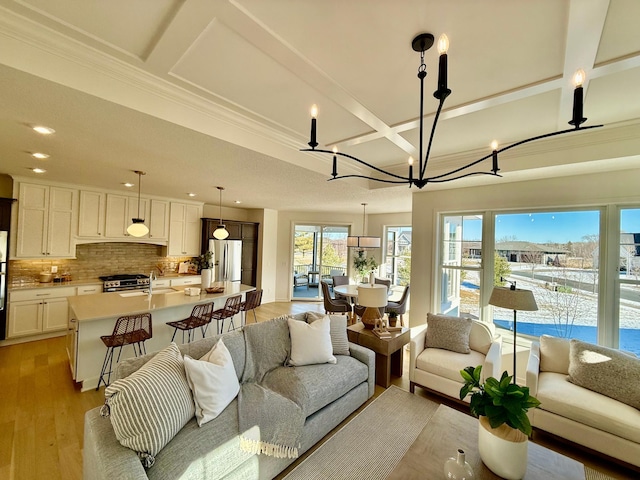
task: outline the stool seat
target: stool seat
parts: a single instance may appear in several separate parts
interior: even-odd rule
[[[210,318],[217,320],[217,334],[223,334],[224,320],[228,318],[230,319],[230,324],[228,330],[230,332],[232,325],[235,328],[233,321],[233,317],[240,312],[242,298],[241,295],[236,295],[227,298],[224,307],[213,312]]]
[[[246,316],[248,311],[253,311],[254,318],[254,322],[257,323],[257,319],[256,315],[255,310],[261,303],[263,293],[263,289],[246,292],[245,301],[241,303],[240,307],[240,311],[244,312],[243,327],[246,322]]]
[[[110,376],[112,372],[112,368],[114,349],[118,347],[119,351],[116,363],[119,362],[123,347],[127,345],[132,345],[135,356],[146,354],[146,350],[144,342],[152,337],[152,318],[149,312],[139,314],[119,317],[116,321],[112,334],[99,337],[107,349],[96,391],[100,388],[101,383],[104,383],[105,387],[110,384]],[[107,379],[105,381],[105,375],[107,375]]]
[[[184,335],[186,331],[187,333],[188,342],[191,342],[195,337],[195,329],[200,328],[202,333],[202,337],[204,338],[208,327],[211,321],[211,317],[215,303],[211,302],[210,303],[202,304],[194,306],[191,314],[188,318],[170,322],[165,324],[175,328],[171,341],[173,341],[178,330],[182,330],[182,343],[184,343]]]

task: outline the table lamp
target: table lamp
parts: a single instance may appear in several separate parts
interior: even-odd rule
[[[516,350],[517,328],[516,314],[517,310],[528,311],[536,311],[538,308],[532,291],[529,290],[517,289],[515,280],[511,283],[510,287],[502,287],[496,286],[493,290],[489,302],[489,304],[499,307],[513,310],[513,383],[516,384]]]
[[[366,307],[361,319],[366,328],[373,329],[377,320],[383,317],[380,311],[380,307],[387,307],[387,289],[385,285],[376,285],[372,286],[368,285],[358,286],[358,304],[362,306]]]

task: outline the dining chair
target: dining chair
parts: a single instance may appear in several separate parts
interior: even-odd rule
[[[144,342],[152,337],[152,318],[151,313],[147,312],[138,314],[119,317],[116,321],[112,334],[99,337],[107,349],[96,390],[99,390],[101,382],[107,387],[110,383],[110,376],[112,372],[112,365],[114,352],[115,348],[120,348],[116,362],[117,364],[120,359],[122,348],[127,345],[132,345],[135,357],[140,356],[147,353]],[[103,379],[107,374],[107,380]],[[108,365],[108,373],[106,370]]]
[[[324,305],[325,313],[329,314],[332,313],[351,313],[352,309],[351,305],[349,301],[343,298],[332,298],[329,286],[325,281],[321,281],[321,285],[323,293]]]
[[[404,326],[403,318],[403,314],[406,313],[408,297],[409,297],[409,285],[406,285],[402,294],[401,298],[397,301],[389,301],[387,306],[385,310],[387,313],[392,310],[396,311],[399,317],[401,326]]]
[[[345,275],[336,275],[332,277],[333,283],[334,290],[336,286],[347,285],[349,284],[349,277]],[[337,299],[347,299],[346,297],[338,293],[335,294]]]

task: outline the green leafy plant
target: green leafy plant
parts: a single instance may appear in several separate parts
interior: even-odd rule
[[[357,254],[354,258],[354,266],[360,277],[363,278],[370,272],[375,270],[378,266],[378,265],[374,257],[366,257],[363,250],[358,250]]]
[[[208,269],[213,268],[214,265],[212,252],[208,251],[198,256],[200,257],[195,257],[191,263],[195,264],[197,268],[198,274],[204,269]]]
[[[470,394],[470,410],[475,417],[486,416],[492,428],[496,428],[505,423],[511,427],[520,431],[528,436],[532,433],[532,428],[526,413],[531,408],[536,408],[541,404],[538,400],[529,394],[529,388],[512,383],[512,377],[505,371],[499,380],[492,377],[487,378],[484,383],[480,383],[482,366],[473,367],[469,366],[459,372],[466,383],[460,390],[460,399],[462,400]]]

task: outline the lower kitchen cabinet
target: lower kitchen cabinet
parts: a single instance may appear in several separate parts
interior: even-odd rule
[[[65,287],[61,288],[42,289],[14,292],[9,295],[9,313],[7,338],[12,338],[66,330],[68,323],[68,304],[67,297],[75,295],[76,291],[75,287]]]

